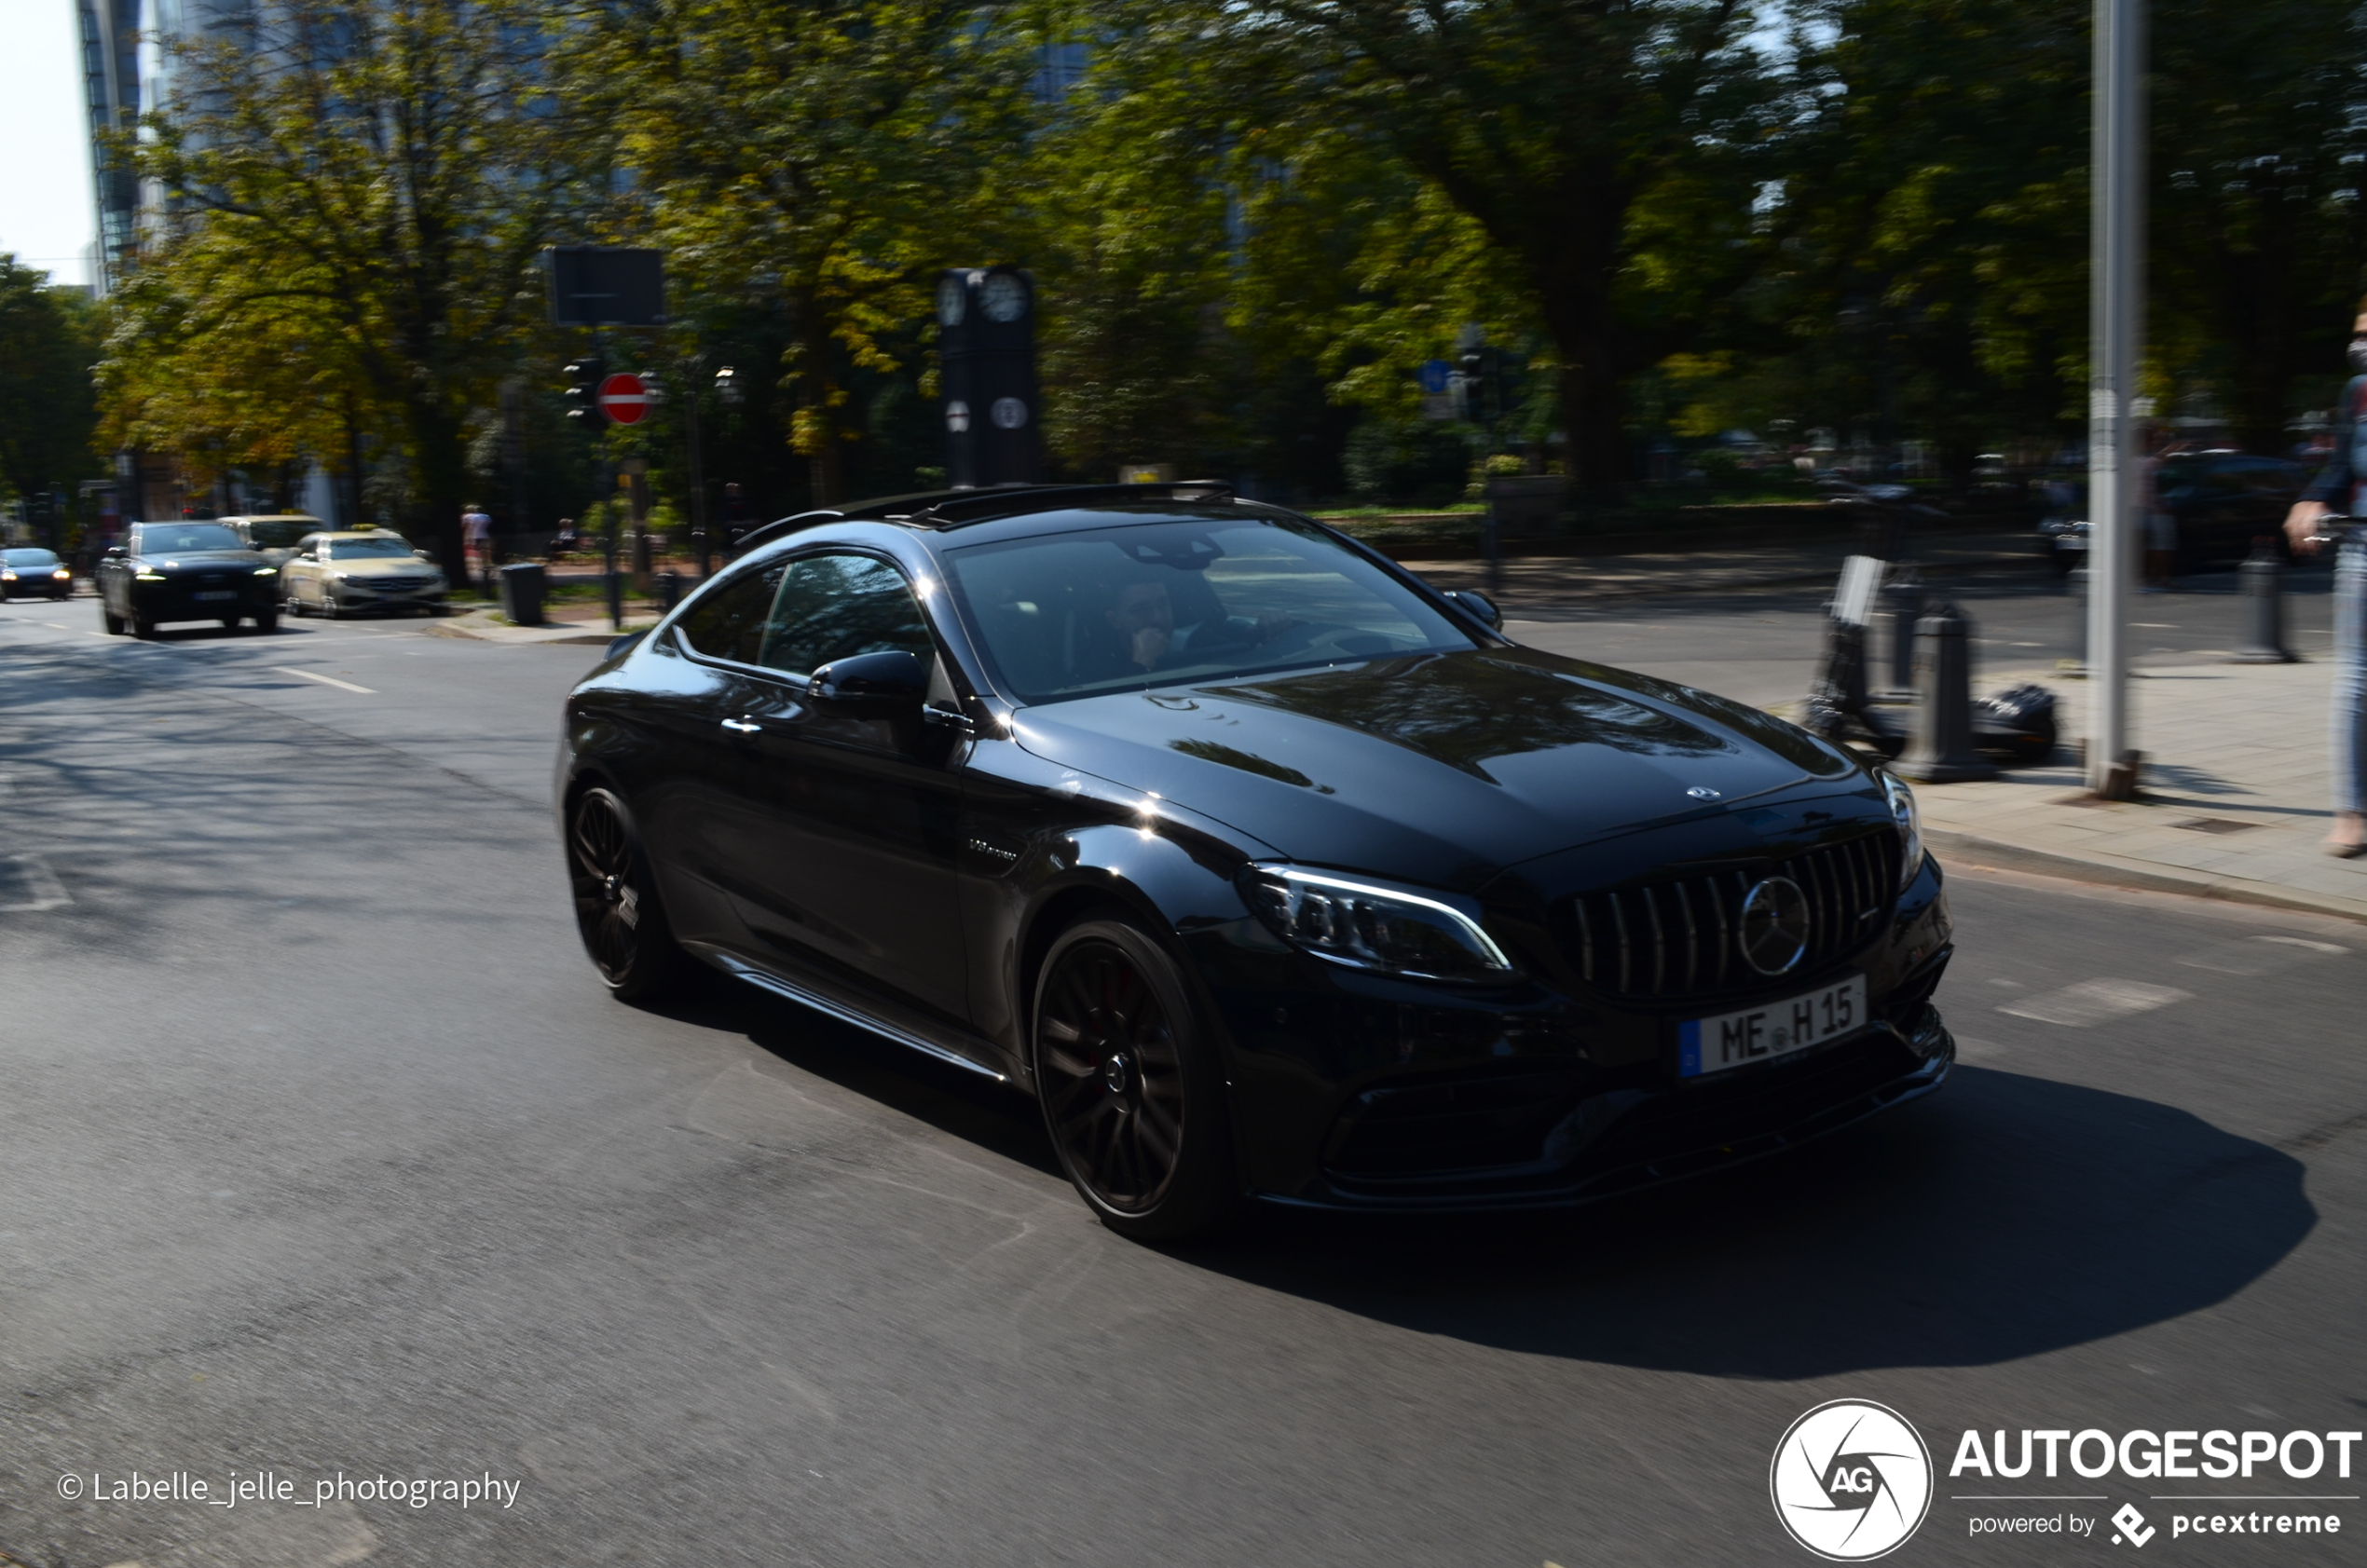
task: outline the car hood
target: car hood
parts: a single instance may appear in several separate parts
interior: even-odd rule
[[[362,558],[352,561],[333,561],[328,564],[332,568],[349,576],[402,575],[408,576],[433,569],[432,565],[415,556]]]
[[[144,570],[167,572],[179,571],[219,571],[226,567],[243,565],[251,569],[260,563],[254,552],[242,548],[238,550],[180,552],[163,556],[140,557],[139,566]]]
[[[1443,887],[1475,889],[1505,866],[1618,832],[1726,811],[1734,802],[1818,779],[1845,781],[1859,770],[1846,755],[1765,713],[1691,689],[1524,648],[1476,650],[1063,702],[1022,710],[1013,722],[1019,743],[1046,759],[1192,808],[1307,864],[1359,868]]]

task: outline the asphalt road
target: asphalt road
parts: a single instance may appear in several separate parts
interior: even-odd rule
[[[1102,1231],[1066,1189],[1026,1103],[721,980],[659,1012],[608,1001],[576,948],[546,798],[557,698],[595,649],[493,647],[376,625],[103,640],[81,601],[0,608],[0,1552],[45,1568],[614,1563],[1753,1564],[1814,1561],[1782,1535],[1767,1495],[1770,1453],[1790,1422],[1827,1398],[1880,1399],[1913,1420],[1939,1463],[1938,1499],[1898,1562],[2054,1562],[2112,1552],[2109,1535],[1972,1537],[1975,1517],[2147,1511],[2153,1559],[2281,1562],[2356,1561],[2359,1479],[1984,1484],[1945,1473],[1965,1428],[2357,1430],[2366,1424],[2367,1059],[2357,1046],[2367,929],[2329,920],[1964,871],[1951,881],[1961,954],[1941,996],[1965,1059],[1942,1095],[1799,1154],[1717,1180],[1563,1219],[1416,1224],[1266,1214],[1214,1243],[1152,1249]],[[2225,1507],[2338,1514],[2343,1536],[2172,1539],[2157,1492],[2342,1496]],[[1688,613],[1689,643],[1633,645],[1747,670],[1789,635]],[[290,1500],[96,1499],[133,1473],[288,1483]],[[508,1503],[312,1498],[343,1478],[496,1481]],[[1961,1493],[2089,1493],[2080,1503],[1959,1502]]]

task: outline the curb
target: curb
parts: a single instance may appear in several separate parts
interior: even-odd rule
[[[2313,893],[2256,881],[2146,865],[2114,856],[2084,857],[2053,853],[1988,839],[1978,835],[1932,826],[1927,821],[1922,834],[1929,847],[1960,858],[1965,866],[2022,872],[2136,891],[2176,893],[2335,917],[2367,924],[2367,900]]]
[[[482,622],[472,626],[457,620],[439,621],[422,630],[424,634],[474,640],[508,646],[605,647],[617,634],[602,631],[568,631],[561,623],[540,629],[499,627]]]

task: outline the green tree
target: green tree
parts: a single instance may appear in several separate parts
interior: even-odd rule
[[[30,498],[98,472],[93,439],[96,414],[92,367],[98,354],[92,309],[72,292],[49,286],[47,274],[20,265],[12,255],[0,254],[0,482],[14,498]]]
[[[1028,57],[1019,34],[966,0],[636,0],[587,11],[564,55],[570,94],[618,127],[613,157],[631,176],[610,213],[613,232],[664,247],[684,313],[731,309],[756,294],[780,300],[788,317],[785,369],[795,389],[788,440],[808,461],[816,503],[841,498],[844,445],[864,432],[850,389],[855,372],[898,369],[888,337],[926,314],[937,268],[949,263],[995,259],[963,253],[1018,176],[1026,121]]]
[[[430,530],[448,568],[458,573],[470,429],[542,307],[536,255],[557,229],[575,187],[568,174],[579,134],[547,91],[540,13],[527,0],[281,0],[246,43],[185,50],[185,92],[149,116],[138,167],[167,192],[168,209],[127,293],[108,356],[121,416],[159,445],[214,443],[217,457],[271,451],[292,437],[325,456],[340,448],[315,414],[381,415],[403,447]],[[176,375],[223,387],[233,364],[262,374],[252,428],[209,426],[166,386]]]

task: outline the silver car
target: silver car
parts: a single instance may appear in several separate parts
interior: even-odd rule
[[[449,588],[442,569],[423,552],[414,550],[401,535],[384,531],[322,532],[306,537],[280,570],[285,612],[293,616],[317,614],[330,618],[366,611],[440,613]]]

